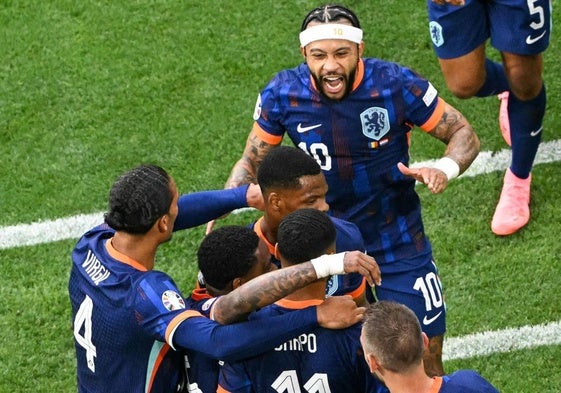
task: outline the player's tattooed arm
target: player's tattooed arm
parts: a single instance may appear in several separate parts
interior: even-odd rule
[[[314,259],[314,263],[322,267],[318,272],[311,261],[269,272],[250,280],[229,293],[218,298],[213,305],[213,319],[222,324],[235,322],[245,318],[251,312],[270,304],[315,281],[320,277],[325,278],[332,274],[342,274],[341,267],[345,273],[359,273],[364,276],[370,285],[381,285],[381,273],[379,267],[374,258],[361,251],[351,251],[337,254],[322,256],[323,260]],[[329,327],[332,321],[327,320],[325,326],[319,318],[320,326]],[[347,296],[349,300],[356,306],[351,296]],[[340,256],[344,265],[340,265]],[[353,314],[350,319],[358,317]]]
[[[255,278],[245,283],[228,294],[218,298],[213,307],[213,319],[220,323],[225,324],[236,322],[245,319],[250,312],[257,310],[286,296],[295,290],[303,287],[318,279],[317,278],[316,272],[311,262],[305,263],[269,272]]]
[[[231,188],[239,186],[243,184],[252,183],[257,183],[257,169],[265,156],[275,146],[265,142],[252,130],[247,138],[246,145],[241,158],[235,164],[226,183],[225,188]]]
[[[441,141],[447,145],[444,156],[453,159],[459,166],[460,170],[460,174],[466,170],[476,158],[480,150],[480,142],[472,127],[466,118],[457,109],[446,103],[443,115],[436,127],[428,133]]]

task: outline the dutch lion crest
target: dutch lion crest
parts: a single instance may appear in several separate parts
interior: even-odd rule
[[[378,107],[371,107],[361,113],[360,116],[362,124],[362,130],[364,135],[369,138],[379,141],[390,129],[389,118],[387,109]]]

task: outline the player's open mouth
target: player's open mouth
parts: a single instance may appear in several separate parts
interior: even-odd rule
[[[344,89],[344,78],[341,76],[324,76],[322,79],[324,87],[324,88],[327,93],[336,94],[338,93]]]

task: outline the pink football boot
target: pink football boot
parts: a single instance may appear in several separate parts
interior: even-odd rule
[[[531,175],[526,179],[521,179],[514,175],[508,168],[504,177],[504,182],[500,198],[493,217],[491,225],[492,231],[497,235],[504,236],[513,234],[528,223],[530,216],[529,204],[530,200],[530,191]]]

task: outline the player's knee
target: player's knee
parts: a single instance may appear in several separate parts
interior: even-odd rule
[[[462,81],[455,81],[453,82],[448,82],[447,84],[448,88],[453,95],[458,98],[463,99],[467,99],[475,96],[481,86],[475,85],[472,83],[466,83]]]
[[[540,76],[540,79],[532,78],[524,78],[523,77],[516,79],[515,77],[511,82],[511,91],[519,100],[524,101],[528,101],[533,99],[537,97],[541,90],[543,85],[543,81]]]
[[[454,72],[449,71],[444,73],[446,84],[451,93],[458,98],[465,99],[473,97],[482,87],[485,81],[485,72],[459,72],[455,69]]]

